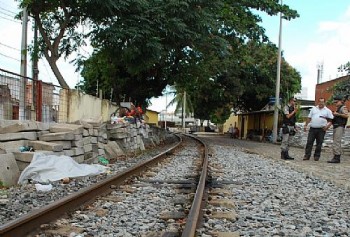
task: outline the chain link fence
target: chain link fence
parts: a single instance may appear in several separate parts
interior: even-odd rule
[[[55,85],[26,77],[1,69],[0,70],[0,119],[5,120],[31,120],[43,122],[56,122],[63,121],[59,118],[65,118],[64,111],[60,111],[60,106],[67,107],[67,97],[59,96],[62,94],[67,94],[67,90]]]

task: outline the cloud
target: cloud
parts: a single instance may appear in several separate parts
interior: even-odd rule
[[[348,40],[350,37],[350,12],[350,7],[336,20],[319,22],[318,27],[309,43],[305,42],[305,45],[299,45],[299,50],[291,52],[286,51],[286,58],[302,75],[302,85],[309,88],[309,93],[308,98],[313,99],[315,95],[315,87],[317,80],[317,66],[323,63],[323,77],[321,83],[338,77],[344,75],[336,69],[342,64],[350,60],[350,41]]]

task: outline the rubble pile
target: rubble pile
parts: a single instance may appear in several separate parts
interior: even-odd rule
[[[73,124],[53,123],[44,123],[33,121],[22,121],[2,120],[0,123],[0,180],[7,184],[14,184],[20,173],[29,165],[36,151],[59,156],[65,155],[70,157],[79,163],[96,163],[100,157],[108,160],[131,153],[142,151],[149,146],[154,146],[160,143],[160,137],[156,137],[159,132],[153,133],[148,125],[141,123],[131,123],[127,122],[110,124],[95,122],[78,121]]]

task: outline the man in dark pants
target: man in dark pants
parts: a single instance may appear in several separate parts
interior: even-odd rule
[[[316,140],[316,147],[314,153],[314,160],[317,161],[320,159],[322,145],[326,131],[328,130],[331,125],[331,120],[333,119],[333,115],[331,111],[325,105],[325,99],[321,97],[318,101],[318,105],[311,109],[304,127],[304,131],[306,132],[308,124],[310,123],[310,127],[308,135],[307,142],[305,150],[305,154],[303,160],[309,160],[311,156],[312,149],[314,141]]]
[[[282,132],[281,153],[281,159],[290,160],[294,160],[294,158],[289,156],[289,145],[291,138],[295,133],[295,127],[296,119],[297,107],[295,104],[296,101],[294,97],[290,97],[288,104],[284,106],[283,112],[284,116],[283,117]]]
[[[332,148],[334,156],[332,160],[328,161],[328,163],[340,163],[341,149],[341,140],[343,136],[348,117],[349,117],[348,112],[348,110],[345,104],[346,99],[344,97],[340,96],[334,96],[333,102],[336,106],[336,110],[337,111],[333,112],[334,118],[332,124],[333,122],[333,141]]]

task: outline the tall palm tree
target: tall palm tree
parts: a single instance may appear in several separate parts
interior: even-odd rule
[[[189,93],[188,94],[184,88],[181,88],[175,85],[170,87],[171,89],[171,93],[173,93],[175,95],[173,99],[168,103],[167,108],[176,104],[175,110],[175,114],[178,114],[181,110],[182,118],[182,125],[184,125],[184,120],[185,116],[190,116],[194,111],[191,99],[191,95]]]

